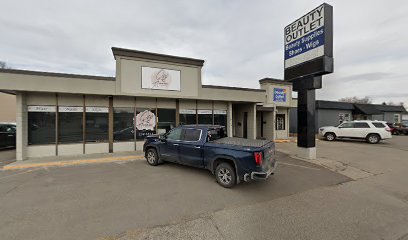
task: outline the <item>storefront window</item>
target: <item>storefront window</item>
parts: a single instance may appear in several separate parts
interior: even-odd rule
[[[56,124],[55,126],[56,118],[56,106],[28,106],[28,145],[51,144],[55,144],[55,134]]]
[[[213,124],[213,119],[212,110],[198,110],[198,123],[201,124]]]
[[[168,131],[176,126],[176,110],[174,109],[163,109],[159,108],[158,110],[157,108],[158,125],[158,129],[157,127],[158,132],[156,133],[161,134],[168,132]]]
[[[134,120],[134,108],[114,108],[113,113],[114,111],[114,141],[134,141],[135,137],[134,124],[133,126]]]
[[[86,107],[86,142],[107,142],[108,140],[108,133],[109,129],[108,124],[108,108],[106,107]]]
[[[155,109],[136,109],[136,138],[138,140],[143,140],[148,136],[156,133],[156,113]]]
[[[225,110],[214,110],[214,123],[215,125],[219,125],[227,127],[227,111]]]
[[[285,114],[276,114],[276,130],[285,130]]]
[[[59,143],[78,143],[83,142],[83,107],[78,107],[60,106],[58,114],[58,122],[59,128],[58,139]]]
[[[180,109],[180,115],[179,113],[180,121],[180,125],[195,124],[196,124],[196,110],[188,109]]]

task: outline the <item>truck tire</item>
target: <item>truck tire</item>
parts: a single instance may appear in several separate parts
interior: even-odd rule
[[[159,163],[159,158],[157,152],[154,148],[148,148],[146,152],[145,157],[149,165],[153,166],[157,166]]]
[[[325,139],[328,141],[334,141],[336,139],[336,135],[334,133],[330,132],[329,132],[325,134]]]
[[[379,135],[377,134],[369,134],[366,138],[367,142],[371,144],[377,144],[381,139]]]
[[[216,179],[218,183],[219,184],[223,187],[228,188],[232,188],[236,183],[236,176],[234,167],[233,167],[229,164],[225,162],[221,163],[216,167],[215,174]]]

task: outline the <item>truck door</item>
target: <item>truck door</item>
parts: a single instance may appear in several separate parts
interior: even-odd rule
[[[179,154],[179,159],[180,163],[196,167],[203,167],[203,152],[201,140],[204,134],[203,130],[199,129],[194,129],[184,128],[182,135],[182,140],[179,146],[180,149]]]
[[[177,162],[179,158],[179,144],[181,140],[182,129],[180,128],[173,128],[166,136],[166,140],[161,144],[160,145],[160,157],[165,160],[168,161],[173,162]]]

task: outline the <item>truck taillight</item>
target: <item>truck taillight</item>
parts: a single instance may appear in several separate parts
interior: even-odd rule
[[[254,156],[256,165],[262,165],[263,156],[262,152],[254,152]]]

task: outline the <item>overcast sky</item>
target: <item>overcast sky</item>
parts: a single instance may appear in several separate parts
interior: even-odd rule
[[[1,0],[0,15],[0,61],[6,61],[11,67],[23,69],[84,74],[115,76],[115,63],[111,50],[113,46],[195,58],[204,59],[203,78],[204,84],[259,88],[258,80],[265,77],[283,79],[283,27],[319,5],[323,1],[311,0],[296,1],[292,0],[271,1],[251,0],[217,0],[153,1],[61,0],[43,1],[21,0],[7,1]],[[326,1],[334,7],[334,47],[335,73],[323,77],[323,89],[317,91],[317,99],[334,100],[349,96],[369,96],[377,103],[392,101],[396,103],[403,102],[408,104],[408,5],[406,1],[337,0],[339,1]]]

